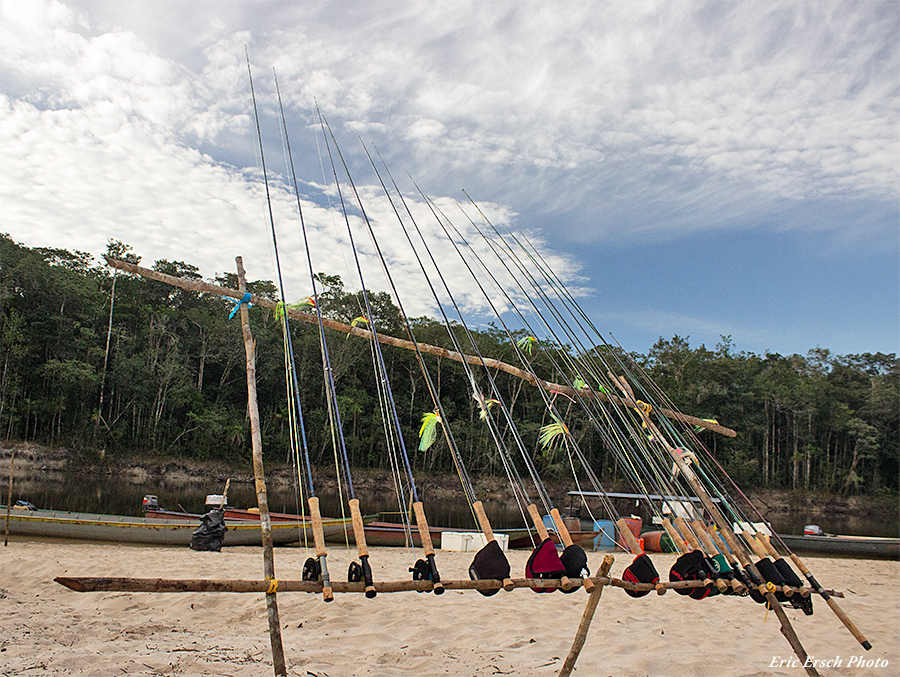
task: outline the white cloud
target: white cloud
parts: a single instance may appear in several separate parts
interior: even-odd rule
[[[580,244],[667,238],[687,231],[745,227],[755,219],[819,233],[835,231],[834,241],[880,242],[873,234],[897,210],[898,6],[893,2],[799,4],[783,2],[497,4],[456,3],[398,8],[380,3],[341,3],[339,18],[332,2],[256,3],[0,1],[0,161],[7,170],[0,179],[4,229],[30,246],[49,245],[101,252],[110,236],[132,244],[145,259],[183,259],[200,265],[205,275],[233,269],[233,255],[242,253],[250,275],[274,279],[265,205],[254,164],[256,153],[243,45],[251,50],[270,173],[280,172],[277,104],[269,66],[276,66],[308,201],[306,213],[319,269],[355,279],[346,261],[344,225],[334,222],[319,181],[313,105],[317,100],[342,144],[393,268],[413,281],[417,265],[399,238],[395,220],[351,131],[377,145],[400,176],[408,169],[424,189],[440,197],[466,187],[498,223],[516,222],[540,230],[548,248],[563,238]],[[274,180],[272,190],[289,298],[310,293],[292,200],[285,181]],[[551,262],[583,296],[591,293],[575,262],[558,254]],[[425,313],[433,304],[424,285],[408,283],[410,313]],[[462,262],[449,255],[441,262],[452,280],[469,280]],[[419,199],[414,201],[417,219],[434,239],[437,226]],[[468,309],[486,309],[476,290],[467,282],[461,296]],[[466,223],[451,199],[436,198],[458,226]],[[366,276],[383,287],[380,274],[367,258]]]

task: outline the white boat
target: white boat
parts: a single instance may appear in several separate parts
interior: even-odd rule
[[[190,544],[193,531],[200,526],[199,521],[180,519],[149,519],[142,517],[58,511],[28,510],[13,508],[9,515],[9,533],[16,536],[57,538],[124,543],[186,546]],[[271,528],[273,543],[281,545],[306,542],[312,543],[312,530],[309,521],[272,521]],[[223,545],[261,545],[260,520],[228,520]],[[340,534],[351,527],[351,519],[327,519],[323,520],[323,529],[326,536]],[[5,532],[7,523],[7,506],[0,506],[0,532]]]

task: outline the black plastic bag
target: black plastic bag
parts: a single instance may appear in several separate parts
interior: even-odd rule
[[[193,532],[190,545],[191,549],[199,551],[220,551],[227,529],[225,525],[225,514],[224,510],[219,509],[211,511],[200,518],[202,524]]]

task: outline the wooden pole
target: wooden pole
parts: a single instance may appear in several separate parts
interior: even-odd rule
[[[529,372],[499,360],[470,355],[465,355],[436,346],[418,343],[418,349],[422,352],[453,360],[500,370],[505,372],[552,393],[561,393],[573,398],[577,396],[592,398],[635,409],[635,401],[588,388],[576,390],[569,385],[550,382],[539,379]],[[103,257],[111,267],[185,289],[225,297],[243,296],[238,291],[197,280],[190,280],[168,275],[109,257]],[[659,409],[668,418],[714,431],[729,437],[736,437],[737,433],[732,429],[669,409]],[[372,340],[373,332],[326,318],[321,318],[324,326],[341,332]],[[385,335],[379,332],[377,338],[380,343],[414,351],[417,345],[411,341]],[[319,323],[316,314],[304,313],[288,308],[287,315],[294,319],[314,324]],[[253,295],[251,301],[257,306],[275,309],[278,304],[270,299]]]
[[[559,677],[569,677],[586,640],[587,634],[604,587],[602,583],[597,583],[591,592],[571,648],[559,673]],[[606,554],[597,574],[601,578],[606,576],[614,560],[612,554]]]
[[[199,593],[214,592],[237,593],[265,593],[272,585],[272,581],[263,580],[199,579],[175,579],[107,577],[56,577],[54,581],[76,592],[134,592]],[[431,590],[431,581],[406,579],[401,581],[375,581],[374,585],[378,593],[414,592],[426,592]],[[448,590],[487,590],[501,588],[504,582],[496,579],[455,579],[442,582]],[[287,580],[277,580],[278,592],[322,593],[323,581]],[[635,591],[653,591],[657,584],[632,582],[606,576],[593,576],[595,584]],[[511,580],[514,589],[535,588],[561,588],[561,580],[555,579],[516,578]],[[353,582],[333,581],[334,593],[365,593],[365,582]],[[705,586],[702,581],[690,580],[659,583],[667,589],[688,589]],[[843,592],[827,590],[827,594],[837,597],[843,597]],[[807,591],[818,592],[809,588],[802,588],[797,591]],[[577,586],[581,583],[576,580],[572,584]],[[781,591],[782,586],[776,586],[776,590]]]
[[[262,441],[256,392],[255,345],[250,328],[248,307],[246,303],[240,302],[240,317],[246,357],[246,365],[248,396],[248,407],[251,424],[252,452],[255,484],[260,515],[265,579],[272,582],[266,593],[266,605],[273,660],[273,666],[276,677],[287,677],[281,635],[280,623],[277,605],[273,547],[262,453]],[[244,296],[246,289],[245,273],[241,257],[235,258],[239,283],[240,299]]]
[[[4,547],[8,546],[8,540],[10,525],[10,515],[12,494],[13,482],[13,475],[15,451],[14,448],[11,452],[10,463],[9,479],[7,501],[5,533],[4,543]]]

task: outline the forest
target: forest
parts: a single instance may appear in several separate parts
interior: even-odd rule
[[[3,438],[66,447],[86,463],[109,463],[127,456],[186,458],[250,466],[250,433],[243,345],[238,319],[228,320],[232,304],[222,298],[190,292],[113,270],[86,252],[24,246],[0,234],[0,361],[0,432]],[[745,487],[850,494],[896,494],[900,470],[900,364],[895,354],[836,355],[818,346],[805,355],[755,354],[736,350],[731,336],[712,348],[691,346],[687,337],[660,338],[645,354],[629,354],[683,413],[715,419],[739,433],[734,439],[703,431],[701,440],[735,479]],[[388,461],[370,345],[364,340],[329,330],[328,342],[350,460],[355,467],[387,467]],[[258,398],[267,458],[271,463],[291,460],[281,321],[272,310],[254,307],[249,315],[257,347]],[[463,373],[456,363],[429,357],[445,411],[470,473],[502,474],[503,469]],[[389,347],[383,350],[394,396],[415,468],[422,472],[452,471],[451,456],[441,444],[417,452],[419,424],[432,405],[413,352]],[[310,455],[317,468],[334,464],[317,327],[292,322],[291,332]],[[546,423],[546,409],[535,388],[502,372],[497,381],[519,424],[519,430],[543,474],[561,477],[570,472],[566,460],[537,443],[540,427]],[[597,432],[573,410],[567,421],[598,477],[611,486],[625,477]],[[319,273],[319,306],[325,315],[347,323],[360,314],[360,293],[347,291],[339,276]],[[481,354],[514,363],[516,355],[505,333],[490,324],[474,332]],[[405,337],[400,313],[387,293],[370,294],[379,332]],[[446,325],[424,316],[411,321],[418,341],[451,347]],[[152,269],[177,276],[201,280],[198,268],[186,262],[158,260]],[[107,254],[136,263],[141,259],[124,243],[109,241]],[[273,282],[247,282],[251,292],[277,300]],[[552,380],[549,362],[536,350],[534,359],[537,372]],[[223,273],[210,282],[236,289],[236,274]]]

